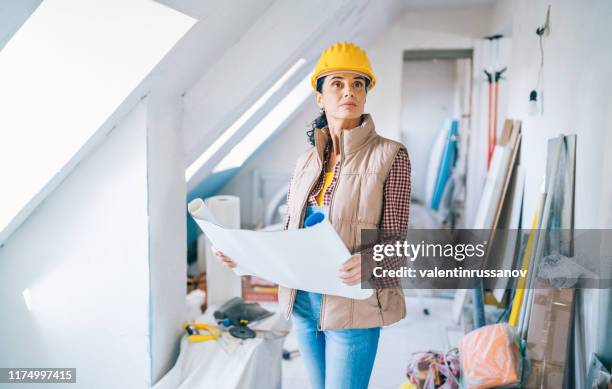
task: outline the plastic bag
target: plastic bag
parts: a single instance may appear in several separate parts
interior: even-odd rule
[[[407,374],[408,382],[418,389],[458,389],[458,378],[460,370],[458,354],[456,348],[445,354],[432,351],[412,353],[407,369]]]
[[[570,288],[576,284],[580,278],[585,277],[593,279],[597,279],[598,275],[581,264],[583,261],[578,258],[572,258],[561,255],[555,252],[541,259],[539,266],[538,276],[545,279],[548,279],[551,285],[558,288]]]
[[[461,371],[462,383],[466,389],[482,389],[496,387],[511,387],[520,383],[521,371],[521,359],[518,345],[514,341],[514,335],[510,326],[503,323],[482,327],[463,336],[459,344],[459,352],[461,363]]]

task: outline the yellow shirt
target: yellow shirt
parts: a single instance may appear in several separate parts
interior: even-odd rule
[[[316,198],[318,206],[322,206],[324,202],[324,195],[331,183],[333,178],[334,173],[332,170],[331,172],[327,172],[325,173],[325,177],[324,184],[320,192]]]

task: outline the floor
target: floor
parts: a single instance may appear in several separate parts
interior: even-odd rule
[[[407,318],[391,326],[383,328],[379,342],[379,347],[370,383],[369,389],[398,389],[405,380],[405,371],[410,353],[417,351],[430,350],[446,351],[456,345],[456,336],[461,333],[458,328],[452,324],[450,317],[452,300],[441,298],[423,298],[420,302],[417,298],[407,297]],[[283,361],[283,389],[310,389],[305,366],[299,356],[289,361]],[[291,350],[297,348],[294,337],[290,333],[285,343],[285,349]],[[423,313],[424,306],[429,310],[429,316]]]

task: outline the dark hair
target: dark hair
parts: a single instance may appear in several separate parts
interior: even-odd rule
[[[306,132],[308,139],[309,143],[313,146],[315,145],[314,136],[315,130],[318,128],[323,128],[328,125],[327,118],[323,110],[318,117],[313,120],[310,124],[310,129]],[[325,79],[328,76],[323,76],[318,78],[316,82],[316,92],[322,93],[323,84]],[[365,80],[365,84],[366,94],[370,84],[370,79],[366,77]]]

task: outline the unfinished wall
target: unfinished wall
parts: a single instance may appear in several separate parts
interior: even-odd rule
[[[575,213],[576,228],[612,228],[610,201],[612,197],[612,188],[609,184],[612,173],[609,152],[611,146],[612,118],[609,111],[612,104],[612,51],[607,49],[612,31],[612,3],[602,0],[583,2],[564,0],[542,1],[506,0],[498,2],[494,15],[494,33],[498,29],[511,31],[513,44],[511,65],[514,74],[508,82],[509,94],[508,110],[509,116],[523,120],[523,140],[520,161],[526,168],[525,203],[523,214],[524,220],[531,220],[534,213],[537,193],[544,178],[546,145],[547,139],[562,133],[577,133]],[[609,290],[598,291],[586,290],[583,299],[585,303],[579,316],[585,329],[586,364],[592,350],[612,361],[612,345],[609,339],[609,326],[612,319],[612,301]],[[547,5],[551,4],[551,34],[544,41],[545,56],[543,78],[544,114],[529,117],[527,106],[528,94],[535,84],[540,59],[536,28],[543,24]]]
[[[146,107],[142,101],[107,137],[105,141],[81,162],[60,185],[11,236],[0,250],[0,302],[3,312],[11,312],[0,324],[0,367],[76,367],[78,388],[149,388],[150,377],[148,312],[149,288],[147,188]],[[21,294],[28,288],[32,297],[30,313]]]

